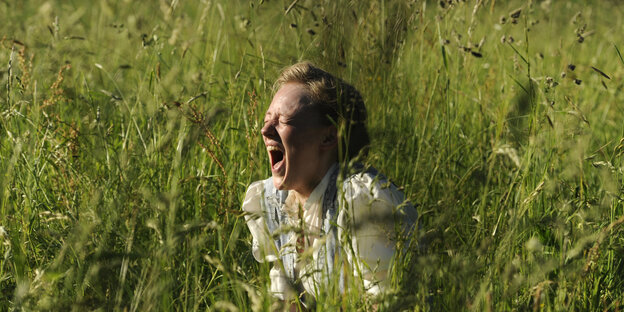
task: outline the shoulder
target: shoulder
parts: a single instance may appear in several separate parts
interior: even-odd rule
[[[351,213],[353,219],[368,220],[376,222],[387,222],[392,223],[391,220],[397,219],[409,227],[417,223],[417,211],[410,201],[407,201],[402,191],[400,190],[384,176],[373,169],[356,173],[348,176],[343,180],[342,187],[341,206]]]
[[[263,190],[264,186],[265,180],[259,180],[251,183],[248,187],[246,192],[246,196],[252,194],[254,194],[260,191],[260,192]]]
[[[379,173],[374,169],[370,169],[365,171],[360,172],[349,175],[343,180],[343,190],[345,199],[366,198],[373,200],[381,200],[393,205],[400,205],[405,199],[403,193],[392,183],[388,181],[386,177]]]
[[[247,212],[257,212],[261,209],[260,201],[262,200],[264,192],[264,186],[265,180],[260,180],[251,183],[248,187],[245,196],[242,206],[243,210]]]

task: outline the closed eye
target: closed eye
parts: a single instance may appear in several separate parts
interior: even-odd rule
[[[268,123],[274,122],[275,119],[273,118],[270,117],[272,116],[266,116],[264,120],[264,124],[266,125]]]

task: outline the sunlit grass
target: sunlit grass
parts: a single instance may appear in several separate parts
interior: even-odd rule
[[[339,304],[346,310],[368,308],[446,311],[465,310],[618,310],[623,297],[623,164],[624,144],[622,80],[624,76],[622,6],[613,0],[589,4],[566,1],[401,2],[393,1],[209,1],[111,2],[51,1],[39,3],[10,1],[0,4],[0,116],[0,309],[49,310],[269,310],[277,304],[268,293],[268,265],[256,263],[250,252],[250,237],[239,207],[248,183],[270,175],[259,134],[259,123],[272,95],[272,84],[280,69],[302,59],[310,60],[354,84],[363,93],[368,109],[372,145],[368,162],[390,177],[419,209],[422,247],[419,254],[408,254],[393,271],[393,292],[379,302],[364,300],[356,287],[343,296],[320,297],[318,305],[326,310]]]

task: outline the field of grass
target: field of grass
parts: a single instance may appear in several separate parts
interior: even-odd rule
[[[270,174],[259,131],[261,118],[271,99],[273,82],[282,68],[305,58],[353,83],[362,92],[368,107],[372,147],[367,160],[403,188],[420,213],[422,251],[396,266],[392,293],[379,301],[362,298],[355,288],[343,296],[319,298],[319,310],[340,306],[346,311],[376,306],[379,310],[476,311],[614,311],[624,304],[624,116],[623,5],[618,1],[358,1],[354,0],[154,1],[0,1],[0,216],[0,310],[139,310],[269,310],[276,304],[268,293],[268,266],[256,263],[250,252],[250,236],[239,208],[247,185]]]

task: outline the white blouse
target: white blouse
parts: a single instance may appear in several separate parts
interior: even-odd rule
[[[387,272],[395,250],[395,229],[394,218],[397,213],[403,214],[415,224],[416,212],[409,202],[405,202],[403,194],[392,184],[366,173],[359,173],[345,179],[338,194],[340,208],[337,222],[339,243],[353,271],[353,276],[360,277],[367,292],[374,295],[381,293],[387,286]],[[300,205],[295,192],[290,191],[282,209],[289,215],[289,225],[303,230],[305,250],[304,255],[311,254],[313,259],[302,257],[297,263],[298,274],[307,293],[314,295],[317,283],[314,279],[315,274],[305,274],[313,271],[311,263],[317,259],[319,249],[323,245],[318,238],[321,228],[323,208],[323,199],[333,167],[315,188],[303,206]],[[274,262],[279,258],[274,241],[270,236],[262,212],[263,190],[263,181],[256,181],[249,186],[242,207],[246,213],[245,218],[253,238],[252,245],[252,252],[255,259],[260,262]],[[273,295],[283,300],[291,299],[297,295],[279,265],[273,265],[270,274],[271,285],[270,289]],[[344,241],[345,237],[351,237],[351,245]],[[343,235],[345,231],[350,231],[349,235]],[[293,241],[298,236],[293,235]]]

